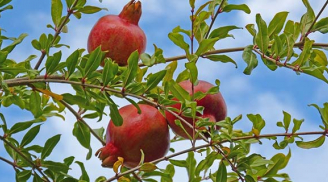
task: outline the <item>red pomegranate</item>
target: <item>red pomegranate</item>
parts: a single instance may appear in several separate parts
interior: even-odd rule
[[[139,54],[144,53],[146,46],[146,37],[142,29],[138,25],[138,23],[142,13],[140,1],[131,0],[123,9],[119,15],[107,15],[99,19],[92,29],[89,35],[87,47],[89,52],[95,50],[99,45],[103,51],[109,51],[106,53],[106,57],[109,57],[120,65],[122,66],[127,65],[127,60],[132,52],[138,50]],[[102,62],[102,67],[104,64]]]
[[[197,116],[201,116],[203,118],[209,118],[210,121],[215,122],[223,120],[226,117],[227,113],[227,108],[224,100],[220,92],[215,94],[209,94],[207,95],[203,98],[199,100],[196,100],[197,104],[197,106],[203,106],[204,108],[203,115],[198,114],[197,112]],[[188,136],[183,130],[183,129],[175,124],[176,117],[170,113],[166,111],[166,117],[170,126],[172,129],[176,134],[185,138],[188,138]],[[205,93],[211,88],[215,86],[210,83],[203,81],[200,80],[198,84],[199,85],[194,86],[194,93],[199,92],[199,91]],[[192,86],[191,81],[187,80],[179,83],[179,85],[191,94],[192,92]],[[183,125],[186,130],[190,136],[192,136],[193,130],[188,126],[182,122]],[[186,121],[192,125],[193,121],[193,119],[188,117],[182,116]],[[180,109],[181,105],[182,104],[178,103],[171,106],[175,108]],[[204,128],[200,128],[198,129],[202,129]]]
[[[138,114],[137,108],[132,105],[123,106],[119,111],[123,119],[123,124],[120,126],[115,126],[111,120],[108,126],[106,136],[106,146],[98,150],[96,154],[102,161],[102,167],[112,167],[114,163],[118,160],[118,157],[124,157],[124,166],[132,168],[139,164],[141,157],[141,148],[145,155],[144,161],[147,162],[163,157],[168,151],[170,142],[168,126],[166,121],[162,114],[155,108],[149,105],[138,104],[141,110],[141,114]]]

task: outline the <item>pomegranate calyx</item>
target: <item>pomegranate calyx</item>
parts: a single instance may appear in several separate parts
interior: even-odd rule
[[[118,153],[118,149],[111,143],[107,143],[106,146],[103,147],[98,150],[95,154],[101,161],[102,159],[102,166],[105,167],[112,167],[115,162],[117,161]]]
[[[140,19],[142,12],[141,6],[141,2],[139,1],[135,2],[135,0],[131,0],[128,4],[125,5],[123,9],[119,15],[119,17],[125,20],[130,23],[137,25]]]

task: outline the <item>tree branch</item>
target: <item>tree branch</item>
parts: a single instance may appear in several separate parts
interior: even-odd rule
[[[67,11],[67,15],[66,15],[64,20],[62,22],[58,28],[58,29],[56,28],[54,36],[52,42],[51,41],[50,46],[53,44],[61,32],[64,27],[67,23],[69,19],[69,18],[73,13],[73,11],[71,9],[75,7],[78,2],[78,0],[75,0],[72,5]],[[35,70],[39,70],[38,69],[45,57],[47,53],[44,49],[42,52],[41,50],[41,55],[39,59],[34,68]]]
[[[93,130],[86,122],[81,116],[81,115],[74,110],[68,103],[62,100],[59,101],[76,117],[77,121],[77,122],[81,122],[88,127],[92,135],[99,141],[100,141],[103,146],[107,145],[106,144],[106,142],[96,134]]]
[[[222,7],[225,2],[225,0],[222,0],[222,1],[219,6],[214,16],[211,21],[209,28],[205,36],[205,38],[208,38],[210,32],[212,28],[217,17],[222,11]]]
[[[19,150],[13,145],[9,142],[2,136],[0,136],[0,140],[1,140],[16,152],[34,168],[38,170],[38,171],[43,177],[47,182],[51,182],[50,181],[47,177],[43,172],[42,169],[35,165],[34,162],[29,159]]]
[[[224,140],[212,143],[204,144],[205,145],[196,146],[195,148],[191,148],[172,154],[155,160],[150,162],[151,163],[157,163],[162,161],[167,160],[182,154],[199,149],[200,149],[212,146],[216,144],[221,144],[233,141],[238,141],[240,140],[265,138],[277,136],[291,136],[310,135],[325,135],[328,133],[325,131],[317,131],[313,132],[308,132],[288,133],[282,133],[270,134],[266,134],[255,136],[254,135],[250,136],[238,137],[233,138],[230,140]],[[141,166],[136,166],[138,167],[133,168],[122,173],[118,174],[111,178],[106,181],[109,182],[110,182],[115,180],[122,176],[129,174],[140,169]]]

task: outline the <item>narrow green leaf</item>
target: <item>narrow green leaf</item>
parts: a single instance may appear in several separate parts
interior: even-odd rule
[[[105,8],[101,8],[94,6],[84,6],[84,7],[78,10],[80,12],[86,14],[93,14],[102,10],[108,10]]]
[[[115,126],[121,126],[123,123],[123,119],[118,110],[117,106],[114,102],[106,92],[103,92],[104,95],[106,99],[110,109],[110,116],[112,121]]]
[[[314,104],[310,104],[309,106],[313,106],[314,107],[319,111],[322,121],[323,125],[324,123],[325,128],[327,128],[328,130],[328,103],[326,103],[328,102],[324,103],[324,107],[322,108],[321,109],[318,105]]]
[[[190,100],[190,96],[188,92],[185,90],[178,84],[172,80],[169,83],[169,87],[171,91],[174,96],[175,97],[179,100],[183,102],[186,100]]]
[[[284,127],[287,133],[291,120],[291,115],[288,113],[284,111],[283,110],[284,117],[283,121],[284,125]]]
[[[20,123],[15,123],[11,128],[9,132],[11,134],[17,133],[27,129],[28,128],[34,123],[32,122],[18,122]]]
[[[91,137],[89,128],[84,124],[82,122],[77,121],[74,125],[73,134],[77,139],[81,145],[87,149],[91,148],[90,147],[90,143]]]
[[[105,55],[105,53],[101,51],[101,47],[97,47],[90,55],[88,59],[84,68],[85,75],[83,76],[86,77],[87,77],[100,66],[100,64],[103,59]]]
[[[309,39],[309,38],[306,37],[305,40],[304,46],[302,52],[299,56],[292,64],[292,65],[297,66],[302,66],[307,62],[311,55],[312,43],[313,45],[314,41]]]
[[[296,145],[301,148],[306,149],[317,148],[321,146],[322,146],[323,142],[324,143],[326,136],[323,135],[318,138],[312,141],[305,142],[301,141],[296,141]]]
[[[219,61],[223,63],[229,63],[229,62],[234,64],[237,69],[237,63],[232,59],[228,56],[224,55],[208,55],[205,57],[213,61]]]
[[[30,96],[29,103],[30,110],[34,116],[36,118],[37,118],[42,115],[41,102],[41,97],[39,93],[35,91],[33,91]]]
[[[194,84],[196,84],[198,80],[198,68],[197,70],[196,62],[194,61],[190,61],[192,62],[187,62],[185,65],[186,69],[188,69],[190,74],[190,81]]]
[[[58,65],[61,59],[62,54],[60,50],[59,52],[55,53],[53,56],[49,56],[45,64],[46,67],[46,71],[47,75],[50,75],[56,71],[57,71],[56,68]]]
[[[314,54],[313,62],[314,60],[316,64],[317,63],[322,66],[325,66],[325,68],[328,64],[327,56],[326,55],[324,51],[317,49],[312,49],[313,52],[311,53]]]
[[[21,142],[20,147],[23,148],[28,144],[33,141],[33,140],[39,132],[40,130],[40,126],[42,125],[38,125],[34,127],[29,130],[24,136]]]
[[[260,14],[256,14],[256,21],[258,28],[258,32],[255,38],[255,41],[257,45],[263,54],[265,54],[267,51],[269,43],[269,38],[267,25],[266,23],[262,18]]]
[[[232,35],[228,34],[231,30],[238,29],[242,29],[241,27],[233,26],[224,26],[213,30],[209,36],[209,38],[215,38],[222,39],[228,37],[233,37]]]
[[[236,5],[234,4],[229,4],[225,6],[224,7],[222,11],[225,12],[229,12],[233,10],[239,10],[243,11],[248,14],[252,13],[251,12],[251,11],[247,5],[245,4]]]
[[[69,168],[66,164],[61,163],[52,161],[42,161],[42,166],[49,169],[53,172],[60,174],[64,173],[68,173],[67,172]]]
[[[169,162],[175,166],[182,167],[187,167],[187,162],[184,160],[177,160],[169,159]]]
[[[243,60],[247,63],[247,66],[244,71],[244,74],[249,75],[250,75],[253,69],[257,67],[258,63],[258,60],[255,54],[254,52],[253,54],[253,47],[254,46],[250,45],[246,47],[245,47],[244,51],[242,55]]]
[[[124,74],[124,76],[123,87],[124,87],[133,81],[134,78],[136,77],[138,69],[138,64],[139,54],[137,50],[132,53],[131,54],[128,59],[128,65],[127,69]]]
[[[177,33],[169,33],[168,36],[171,41],[176,45],[183,49],[183,51],[184,49],[187,55],[191,54],[190,53],[189,50],[189,46],[184,40],[183,36],[181,34]]]
[[[6,51],[0,51],[0,65],[2,65],[6,60],[9,53]]]
[[[79,179],[80,180],[86,181],[86,182],[90,181],[89,175],[88,174],[84,166],[84,163],[83,163],[79,161],[75,161],[75,163],[77,163],[80,167],[82,173]]]
[[[133,105],[137,108],[138,112],[138,114],[141,114],[141,110],[139,106],[135,101],[131,99],[126,97],[125,99],[126,99]]]
[[[304,72],[302,73],[305,73],[309,75],[313,76],[327,83],[328,83],[328,81],[326,77],[325,77],[323,73],[325,73],[321,70],[326,69],[324,66],[318,67],[313,66],[311,67],[303,67],[299,68]]]
[[[220,39],[216,37],[216,38],[203,39],[200,43],[198,48],[195,54],[195,55],[199,56],[208,51],[209,50],[213,49],[214,45],[214,44]]]
[[[43,159],[43,160],[50,155],[54,148],[56,146],[60,139],[61,135],[59,134],[57,135],[56,135],[52,137],[47,140],[41,153],[41,159]]]
[[[157,86],[162,80],[166,74],[167,70],[163,70],[161,71],[160,71],[154,74],[150,75],[148,79],[147,80],[147,86],[145,92],[149,91],[156,87],[157,87]]]
[[[288,15],[288,12],[287,12],[283,11],[285,12],[280,12],[276,14],[269,24],[268,29],[268,33],[269,37],[271,37],[275,34],[279,34],[281,31],[285,23],[286,19]]]
[[[63,7],[63,5],[61,1],[62,0],[51,0],[51,14],[53,22],[56,27],[60,27],[59,26],[61,19]]]
[[[67,77],[68,78],[73,74],[77,65],[80,53],[78,52],[80,52],[79,49],[75,51],[67,58],[66,62],[68,74]]]
[[[310,27],[313,22],[315,18],[315,14],[313,10],[308,1],[309,0],[302,0],[303,2],[303,3],[307,9],[307,11],[301,18],[300,24],[301,34],[303,38],[307,32],[308,30],[309,32]]]
[[[105,64],[102,74],[103,84],[103,86],[107,86],[109,82],[113,80],[118,71],[118,64],[115,63],[110,60],[108,60]]]
[[[252,36],[255,37],[257,33],[256,29],[254,28],[254,24],[247,24],[245,27]]]
[[[166,82],[167,82],[173,79],[173,75],[177,67],[177,61],[174,61],[172,62],[165,67],[165,70],[167,70],[166,73],[165,77],[163,78],[162,85],[164,86]]]
[[[216,182],[227,182],[227,170],[225,164],[222,162],[221,161],[219,167],[216,177]]]
[[[151,163],[143,163],[139,170],[142,171],[148,172],[153,171],[157,169],[157,166],[155,164]]]
[[[26,181],[31,177],[32,173],[32,171],[30,170],[25,170],[21,171],[17,171],[16,173],[16,177],[17,181]]]
[[[28,34],[24,33],[22,34],[17,38],[13,38],[14,41],[9,45],[6,47],[1,50],[4,51],[5,51],[9,53],[14,49],[16,45],[20,44]]]
[[[312,31],[318,31],[324,34],[328,33],[328,17],[326,17],[321,19],[317,22],[316,22],[311,30]]]
[[[294,133],[300,129],[301,125],[304,121],[304,119],[299,120],[295,119],[293,119],[294,126],[292,130],[292,133]]]

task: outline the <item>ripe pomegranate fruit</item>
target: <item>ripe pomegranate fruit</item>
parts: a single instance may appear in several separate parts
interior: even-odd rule
[[[111,120],[108,126],[106,136],[106,145],[95,153],[102,161],[102,167],[113,167],[113,165],[118,159],[118,157],[124,157],[124,166],[132,168],[139,164],[141,157],[141,148],[145,155],[144,162],[148,162],[163,157],[168,151],[170,142],[168,125],[166,120],[162,114],[155,108],[149,105],[139,104],[141,111],[139,115],[136,106],[130,105],[122,107],[119,111],[123,119],[123,124],[120,126],[115,126]]]
[[[146,37],[142,29],[138,25],[138,23],[142,13],[140,1],[131,0],[123,9],[119,15],[107,15],[102,17],[98,21],[94,26],[91,31],[88,38],[87,48],[89,52],[95,50],[99,45],[103,51],[109,51],[106,53],[106,57],[109,57],[120,65],[122,66],[127,65],[127,61],[131,53],[138,50],[139,54],[144,53],[146,46]],[[100,65],[104,66],[103,61]]]
[[[223,120],[226,117],[227,113],[227,109],[226,104],[220,92],[215,94],[209,94],[207,95],[203,98],[199,100],[196,100],[197,104],[197,106],[204,106],[203,115],[200,115],[198,112],[197,115],[203,118],[209,118],[209,121],[215,122]],[[170,113],[166,111],[166,117],[170,126],[174,132],[176,134],[185,138],[188,138],[188,135],[184,132],[182,128],[175,124],[176,117]],[[200,80],[198,84],[199,85],[194,86],[194,93],[198,92],[199,91],[205,93],[211,88],[215,86],[210,83],[203,81]],[[191,94],[192,92],[192,86],[191,81],[187,80],[179,83],[179,85]],[[182,122],[182,124],[190,136],[192,136],[193,130],[188,126]],[[189,117],[182,116],[186,121],[192,125],[193,121],[193,119]],[[177,109],[180,109],[181,105],[182,104],[178,103],[171,106]],[[200,129],[205,129],[203,128],[197,128]]]

